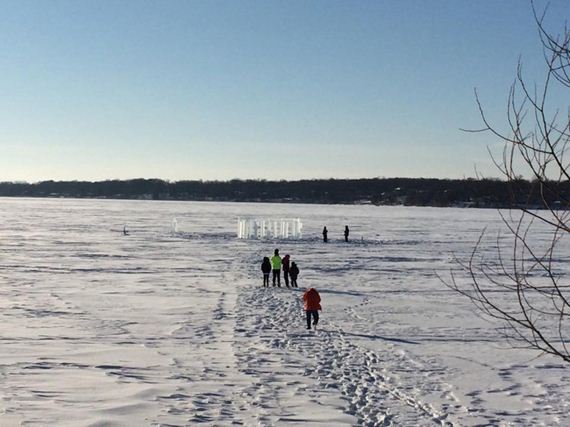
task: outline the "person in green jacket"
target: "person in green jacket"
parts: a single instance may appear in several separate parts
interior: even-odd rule
[[[274,255],[271,259],[272,268],[273,276],[273,285],[275,288],[276,284],[276,280],[277,282],[277,286],[280,287],[280,275],[281,267],[282,263],[281,258],[279,255],[279,250],[275,248]]]

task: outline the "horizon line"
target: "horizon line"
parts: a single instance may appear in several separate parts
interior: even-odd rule
[[[350,181],[373,180],[392,180],[396,179],[413,180],[429,180],[452,181],[466,181],[470,180],[481,181],[487,180],[494,181],[508,181],[503,178],[497,177],[465,177],[460,178],[438,177],[420,177],[398,176],[387,177],[385,176],[377,176],[375,177],[361,177],[357,178],[341,177],[315,178],[299,178],[291,179],[283,178],[279,179],[267,178],[240,178],[218,179],[205,179],[199,178],[177,179],[177,180],[153,177],[151,178],[138,177],[134,178],[109,178],[93,180],[85,179],[44,179],[35,181],[17,180],[1,180],[0,184],[26,184],[31,185],[49,182],[61,183],[62,182],[81,182],[98,183],[114,181],[135,181],[139,180],[146,181],[161,181],[167,183],[190,182],[215,183],[227,183],[236,181],[249,182],[292,182],[315,181]],[[530,181],[526,177],[522,180]]]

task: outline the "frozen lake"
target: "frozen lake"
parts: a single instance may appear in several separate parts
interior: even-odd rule
[[[509,347],[495,325],[477,316],[471,304],[444,286],[435,273],[444,274],[453,267],[452,256],[467,258],[484,227],[492,237],[503,226],[496,210],[318,205],[259,204],[0,198],[2,225],[0,229],[0,425],[116,426],[257,425],[470,425],[566,425],[570,406],[570,376],[567,368],[552,357]],[[304,238],[297,241],[257,241],[236,239],[237,217],[301,218]],[[289,255],[300,267],[299,289],[261,288],[260,260],[276,248]],[[306,331],[300,298],[305,287],[316,287],[321,294],[323,307],[319,331]],[[321,229],[328,226],[330,243],[322,244]],[[351,227],[350,243],[343,242],[344,225]],[[490,246],[484,250],[493,258],[495,252]],[[178,233],[171,228],[176,218]],[[566,254],[560,264],[568,265]]]

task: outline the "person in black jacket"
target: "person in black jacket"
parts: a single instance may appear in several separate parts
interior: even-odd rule
[[[344,234],[345,242],[348,242],[349,232],[349,228],[347,224],[345,227]]]
[[[272,268],[270,261],[268,257],[264,257],[262,262],[261,269],[263,273],[263,287],[268,287],[269,285],[269,276],[271,272]]]
[[[286,287],[289,287],[290,264],[290,256],[291,255],[287,254],[282,258],[282,267],[284,279]]]
[[[299,273],[299,269],[296,263],[292,262],[290,267],[289,274],[291,281],[291,287],[295,287],[296,288],[298,287],[297,282],[297,278]]]
[[[326,225],[323,229],[322,233],[323,237],[323,242],[326,243],[328,242],[328,231],[326,227]]]

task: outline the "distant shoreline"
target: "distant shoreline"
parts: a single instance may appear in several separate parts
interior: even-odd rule
[[[460,180],[425,178],[368,178],[364,179],[324,179],[289,181],[244,180],[218,181],[179,181],[173,182],[156,179],[112,180],[92,182],[88,181],[44,181],[36,183],[0,182],[0,197],[63,198],[94,199],[242,202],[366,205],[390,206],[421,206],[475,208],[506,208],[521,207],[542,209],[545,202],[559,209],[569,208],[561,202],[553,198],[555,193],[564,200],[570,200],[570,186],[568,182],[554,184],[556,191],[552,198],[540,191],[536,183],[525,180],[510,182],[494,179],[466,179]]]

